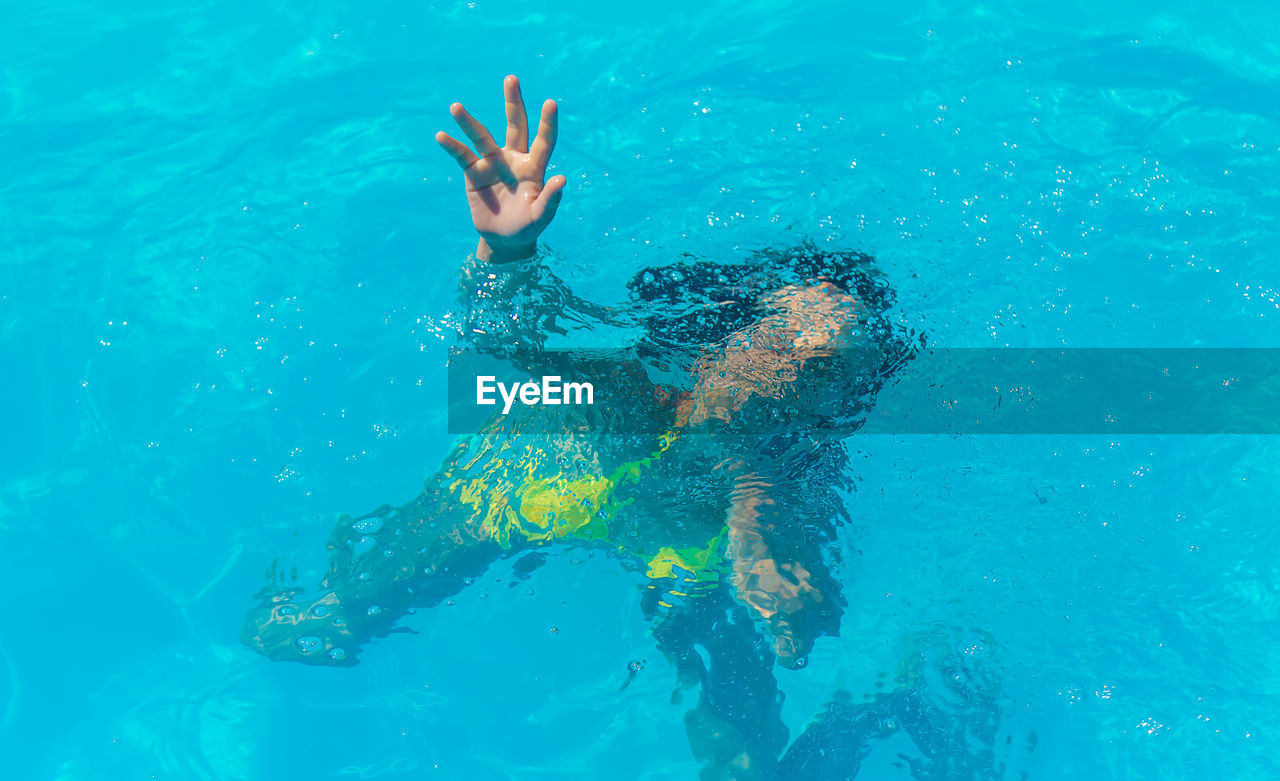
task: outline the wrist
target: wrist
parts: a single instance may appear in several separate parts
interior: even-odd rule
[[[483,262],[500,263],[510,263],[527,259],[534,256],[538,250],[536,240],[527,244],[506,245],[502,244],[493,245],[483,237],[480,237],[476,252],[477,259]]]

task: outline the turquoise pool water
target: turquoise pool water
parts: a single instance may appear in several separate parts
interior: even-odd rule
[[[1280,172],[1280,56],[1271,34],[1280,18],[1271,4],[1134,3],[649,3],[634,11],[597,3],[134,3],[114,8],[62,1],[6,7],[0,80],[0,397],[5,447],[0,449],[0,750],[6,778],[37,779],[660,779],[697,777],[675,681],[640,612],[636,577],[602,554],[558,549],[527,579],[502,562],[448,603],[412,616],[347,670],[269,663],[238,644],[239,623],[273,560],[315,582],[335,515],[409,501],[446,453],[443,326],[459,264],[474,245],[455,167],[430,141],[460,99],[488,124],[501,119],[500,79],[520,73],[528,101],[557,98],[563,121],[553,170],[570,178],[562,209],[545,240],[562,254],[561,276],[599,300],[618,301],[635,270],[686,254],[732,260],[757,247],[803,240],[872,252],[897,289],[899,319],[939,347],[1236,347],[1280,344],[1276,174]],[[840,691],[857,700],[880,690],[907,658],[924,657],[924,678],[950,675],[938,658],[959,653],[980,671],[980,694],[945,706],[998,724],[987,775],[1011,778],[1274,778],[1279,775],[1280,445],[1268,437],[907,437],[851,437],[856,485],[840,540],[847,607],[839,636],[820,639],[804,670],[777,670],[793,738]],[[908,778],[919,750],[897,738],[876,743],[859,778]]]

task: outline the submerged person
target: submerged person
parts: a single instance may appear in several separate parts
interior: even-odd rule
[[[764,250],[740,264],[683,263],[644,270],[630,282],[631,304],[607,308],[576,297],[553,273],[536,242],[556,214],[567,180],[544,175],[556,141],[557,107],[547,100],[532,144],[518,81],[511,75],[504,82],[508,127],[502,147],[459,103],[450,109],[475,150],[442,132],[436,139],[461,167],[479,245],[463,268],[456,322],[462,344],[532,371],[551,364],[545,341],[567,326],[629,325],[645,334],[616,372],[642,384],[653,361],[675,365],[688,381],[649,384],[623,408],[589,413],[643,422],[632,435],[594,433],[580,425],[551,426],[525,415],[496,415],[478,433],[462,438],[416,500],[353,518],[343,515],[329,540],[330,568],[315,595],[287,584],[268,584],[241,631],[243,643],[273,659],[336,666],[354,665],[365,642],[390,633],[404,614],[448,598],[499,558],[557,541],[606,549],[649,581],[644,603],[657,641],[686,684],[699,686],[699,701],[685,718],[691,743],[709,778],[758,778],[772,772],[787,742],[774,666],[801,667],[816,638],[837,633],[845,602],[831,570],[836,526],[846,517],[847,454],[841,442],[893,370],[912,355],[908,335],[887,322],[892,294],[867,255],[816,249]]]

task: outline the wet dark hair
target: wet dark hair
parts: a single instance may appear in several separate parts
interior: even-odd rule
[[[640,316],[650,348],[696,349],[717,342],[758,320],[764,312],[766,296],[787,285],[828,282],[855,296],[863,303],[866,328],[873,339],[890,340],[894,333],[886,314],[896,301],[893,291],[871,256],[857,251],[821,248],[809,242],[785,249],[768,248],[755,252],[743,262],[730,264],[691,259],[664,266],[647,267],[636,274],[626,286],[641,308]]]

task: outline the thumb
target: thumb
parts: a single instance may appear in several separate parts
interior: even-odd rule
[[[563,195],[562,191],[567,183],[566,177],[562,175],[557,175],[548,180],[539,194],[534,201],[531,207],[531,215],[536,222],[547,222],[553,218]]]

